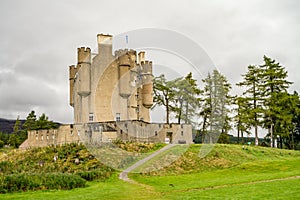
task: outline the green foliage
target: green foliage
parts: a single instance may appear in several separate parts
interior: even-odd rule
[[[48,129],[57,128],[57,126],[54,122],[53,124],[53,121],[49,121],[48,117],[43,113],[36,122],[35,128],[36,130],[43,129]]]
[[[28,131],[29,130],[36,130],[37,128],[37,124],[36,120],[37,120],[35,113],[35,111],[31,111],[28,115],[25,122],[22,127],[24,127],[22,128]]]
[[[167,81],[164,75],[160,75],[159,77],[155,77],[153,81],[154,101],[154,107],[158,105],[159,106],[164,106],[166,110],[166,123],[169,123],[170,112],[173,110],[174,110],[174,105],[173,107],[172,103],[175,99],[175,94],[173,90],[174,82],[172,81]]]
[[[13,147],[16,148],[21,144],[21,142],[18,135],[14,133],[10,134],[8,141],[8,144]]]
[[[64,190],[69,190],[75,188],[81,187],[85,187],[86,181],[77,175],[69,174],[55,173],[50,174],[15,174],[7,175],[3,177],[0,183],[0,193],[14,192],[18,191],[41,190],[57,189]]]
[[[169,123],[170,114],[173,113],[175,114],[175,118],[177,118],[179,124],[182,123],[182,119],[185,123],[191,124],[195,124],[193,117],[195,116],[200,105],[200,100],[199,96],[202,92],[197,85],[197,81],[192,77],[192,73],[189,73],[187,76],[168,81],[163,74],[154,79],[154,98],[155,106],[164,106],[166,110],[166,123]]]
[[[224,133],[221,133],[219,138],[218,139],[218,143],[227,144],[229,144],[229,135]]]
[[[55,172],[64,173],[73,173],[89,171],[99,171],[98,178],[102,174],[101,181],[108,178],[113,174],[114,170],[104,165],[88,152],[84,145],[80,144],[68,144],[61,146],[52,146],[41,148],[37,148],[29,149],[26,151],[12,151],[6,156],[1,158],[0,166],[1,170],[5,175],[16,174],[35,174],[42,173],[40,174],[57,173]],[[77,160],[80,162],[75,162]],[[56,160],[54,159],[56,156]]]
[[[132,142],[128,142],[120,140],[115,140],[113,143],[118,147],[124,150],[129,152],[146,153],[155,151],[165,146],[165,144],[157,143],[144,143]]]
[[[204,103],[201,110],[199,114],[203,117],[202,126],[202,134],[208,135],[207,139],[208,139],[210,143],[214,141],[217,142],[217,139],[220,134],[223,133],[227,134],[231,128],[230,123],[230,119],[228,116],[229,111],[228,107],[231,103],[231,98],[229,94],[231,87],[230,83],[227,81],[226,77],[222,75],[219,71],[215,70],[211,74],[209,73],[203,81],[205,83],[204,92]],[[201,137],[203,138],[203,142],[206,137]]]
[[[174,84],[173,88],[175,95],[175,106],[173,107],[173,111],[175,114],[179,124],[180,124],[182,120],[183,120],[185,124],[189,124],[196,125],[196,123],[193,119],[196,115],[198,110],[200,106],[200,99],[199,95],[202,94],[203,91],[199,89],[197,84],[197,80],[193,79],[191,71],[187,76],[183,77],[173,80]]]
[[[254,126],[255,131],[256,145],[258,145],[258,126],[260,125],[260,121],[262,116],[262,103],[263,105],[262,99],[263,93],[260,86],[261,82],[262,70],[258,67],[253,65],[249,65],[248,70],[246,74],[242,75],[244,80],[236,85],[245,87],[245,91],[243,93],[244,97],[239,97],[236,102],[239,110],[238,111],[237,116],[239,124],[238,125],[238,131],[250,133],[247,130]]]
[[[15,124],[13,128],[13,133],[15,134],[19,134],[20,128],[21,123],[20,125],[19,115],[16,120]]]

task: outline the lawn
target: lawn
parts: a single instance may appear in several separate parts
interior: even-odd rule
[[[104,182],[89,182],[86,188],[80,188],[67,191],[37,191],[7,194],[1,194],[0,199],[56,199],[78,199],[82,200],[103,199],[300,199],[300,162],[300,152],[258,147],[250,147],[246,150],[236,145],[216,145],[213,151],[205,158],[201,159],[197,158],[199,146],[193,145],[181,158],[166,168],[152,174],[144,174],[134,173],[129,176],[137,182],[136,184],[124,182],[118,179],[118,173],[116,173],[109,179]],[[162,160],[159,156],[158,162]]]

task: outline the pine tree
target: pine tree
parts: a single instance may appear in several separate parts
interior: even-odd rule
[[[174,85],[174,82],[172,81],[167,81],[164,75],[160,75],[159,77],[154,78],[153,82],[154,100],[154,107],[157,106],[155,105],[164,106],[166,110],[166,123],[169,124],[170,120],[169,121],[171,111],[174,111],[175,109],[173,103],[175,94],[173,89]]]
[[[287,133],[287,131],[281,129],[279,124],[288,124],[289,120],[288,113],[284,113],[278,114],[278,110],[284,111],[285,107],[284,103],[286,102],[288,97],[287,90],[292,82],[287,81],[287,72],[283,66],[282,66],[274,60],[264,55],[264,65],[259,66],[262,72],[260,75],[261,83],[260,90],[262,91],[264,111],[264,117],[263,126],[269,129],[271,137],[271,144],[273,147],[273,136],[280,136],[280,142],[282,145],[282,139],[281,137]],[[284,120],[284,123],[279,121]],[[283,131],[285,133],[280,133]]]
[[[23,129],[27,130],[25,131],[30,130],[35,130],[37,125],[36,122],[37,119],[36,118],[35,111],[31,111],[28,115],[24,124],[23,125]]]
[[[210,143],[216,142],[221,133],[226,135],[230,127],[229,119],[228,115],[229,111],[228,107],[231,103],[231,98],[229,94],[231,87],[226,78],[226,77],[216,70],[212,71],[212,75],[208,74],[207,78],[202,81],[205,83],[204,92],[204,103],[200,114],[203,118],[202,130],[202,134],[205,135],[205,134],[209,136],[208,138]],[[204,137],[202,136],[204,143],[209,141],[204,141]]]
[[[19,116],[18,116],[14,125],[13,130],[13,134],[17,134],[17,136],[20,132],[20,125],[21,127]]]
[[[259,67],[253,65],[249,65],[247,73],[242,75],[244,79],[244,80],[236,85],[241,86],[247,87],[243,94],[245,97],[244,103],[247,103],[249,106],[249,108],[245,114],[245,118],[246,118],[250,119],[249,120],[248,124],[254,127],[255,135],[255,145],[258,145],[258,127],[260,124],[260,120],[262,113],[262,96],[261,81],[260,79],[262,71]]]
[[[234,118],[236,125],[237,131],[238,143],[239,143],[240,135],[242,139],[242,143],[244,143],[244,133],[250,134],[249,130],[251,127],[251,125],[248,114],[250,109],[250,105],[248,99],[244,97],[235,97],[234,100],[234,104],[236,105],[235,112],[236,113]]]
[[[193,119],[197,112],[197,110],[200,106],[200,100],[199,95],[200,95],[202,91],[198,88],[196,80],[192,78],[192,73],[190,73],[185,77],[179,78],[174,80],[173,88],[174,92],[175,101],[176,105],[175,104],[173,112],[174,111],[179,124],[181,123],[181,120],[184,120],[184,123],[189,124],[195,124],[194,120]]]

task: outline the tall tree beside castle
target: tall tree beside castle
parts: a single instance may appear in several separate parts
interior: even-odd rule
[[[226,134],[230,128],[230,118],[228,117],[229,111],[228,107],[231,103],[231,98],[229,94],[231,87],[230,83],[227,81],[226,77],[216,70],[214,70],[211,75],[210,72],[205,80],[204,78],[203,82],[205,83],[204,92],[204,103],[201,110],[200,115],[203,119],[202,124],[202,134],[209,137],[202,137],[202,142],[208,142],[212,143],[217,141],[220,134]],[[207,139],[210,141],[205,141]]]
[[[174,89],[173,91],[174,83],[173,81],[167,81],[167,80],[163,74],[159,76],[154,78],[153,83],[153,87],[154,95],[153,99],[154,103],[154,106],[161,106],[165,107],[166,113],[166,123],[169,124],[170,122],[170,114],[173,109],[174,111],[174,106],[173,104],[175,96]]]
[[[37,118],[35,112],[36,111],[31,111],[28,115],[25,122],[22,127],[24,128],[22,129],[29,130],[34,130],[38,127],[35,126],[37,125],[36,122]]]
[[[246,100],[249,105],[248,110],[243,114],[249,118],[248,124],[255,128],[256,145],[258,145],[258,125],[269,130],[268,136],[271,138],[271,146],[273,146],[273,138],[279,136],[281,146],[282,148],[282,137],[288,137],[289,133],[293,130],[294,126],[292,122],[293,117],[291,113],[297,108],[295,106],[296,96],[289,94],[287,90],[292,83],[287,80],[287,72],[284,67],[274,60],[266,56],[263,57],[264,63],[259,66],[250,65],[246,74],[242,75],[244,80],[236,85],[245,87],[244,95]]]
[[[234,100],[235,110],[234,108],[235,113],[234,120],[236,125],[235,125],[237,129],[238,144],[240,141],[240,136],[242,139],[242,143],[244,143],[244,134],[245,132],[248,136],[249,135],[251,134],[249,130],[251,127],[251,120],[248,116],[248,115],[250,111],[251,104],[249,103],[248,98],[237,96],[235,98],[234,96]]]
[[[286,80],[288,75],[284,67],[274,60],[264,55],[264,64],[259,66],[262,71],[261,76],[261,88],[262,94],[264,98],[264,116],[263,127],[268,128],[273,136],[271,136],[271,140],[273,139],[272,137],[279,135],[280,137],[280,141],[282,141],[282,136],[286,134],[281,133],[283,132],[286,133],[286,130],[281,130],[289,127],[284,128],[280,126],[283,124],[289,123],[287,113],[279,113],[278,110],[284,110],[287,105],[284,105],[287,100],[288,102],[289,95],[287,94],[287,90],[292,83]]]
[[[200,95],[203,91],[199,89],[197,84],[197,80],[193,79],[191,71],[187,76],[179,78],[174,80],[174,84],[175,100],[176,106],[174,107],[174,111],[179,124],[183,122],[182,121],[186,124],[191,124],[195,125],[196,123],[194,120],[199,108],[200,108]]]
[[[193,117],[197,114],[197,110],[200,106],[200,100],[199,96],[201,92],[197,85],[197,81],[192,77],[192,73],[189,73],[187,76],[174,79],[175,80],[167,80],[163,74],[153,79],[154,97],[154,106],[158,105],[160,106],[164,106],[166,111],[166,123],[170,123],[170,117],[171,113],[175,114],[175,118],[177,119],[177,123],[195,124]]]
[[[258,143],[258,126],[260,125],[260,121],[262,114],[262,91],[260,86],[261,82],[262,70],[258,67],[253,65],[249,65],[247,73],[241,76],[245,79],[241,82],[236,85],[245,87],[245,91],[243,92],[244,98],[244,102],[241,102],[242,99],[239,99],[239,106],[241,106],[241,103],[246,104],[248,106],[247,110],[240,110],[243,111],[239,113],[239,116],[243,116],[244,122],[246,122],[247,126],[249,126],[254,127],[255,135],[255,144],[257,147]]]

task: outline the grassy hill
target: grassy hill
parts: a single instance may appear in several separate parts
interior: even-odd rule
[[[300,181],[300,151],[295,151],[249,146],[244,148],[239,145],[225,145],[217,144],[207,156],[203,158],[198,157],[202,145],[192,145],[188,147],[178,146],[169,152],[159,156],[150,161],[143,166],[144,172],[132,173],[129,177],[137,182],[131,183],[124,182],[118,179],[118,172],[113,171],[110,176],[101,182],[96,181],[88,182],[86,188],[79,188],[67,191],[56,190],[46,191],[35,191],[22,193],[0,194],[0,199],[97,199],[209,199],[299,199]],[[147,169],[162,165],[172,157],[174,152],[180,152],[181,156],[170,165],[157,171],[147,171]],[[59,166],[68,165],[64,163],[72,163],[68,168],[60,167],[68,172],[79,170],[74,163],[74,157],[68,156]],[[40,149],[35,152],[36,156],[31,156],[34,163],[38,162],[42,155],[48,154],[45,149]],[[14,158],[19,162],[23,161],[22,167],[29,161],[30,154],[25,153]],[[64,152],[73,151],[70,147],[69,150],[61,150]],[[83,166],[87,167],[87,163],[82,162]],[[48,160],[53,159],[52,153]],[[67,155],[77,155],[71,153]],[[102,166],[104,170],[106,166]]]

